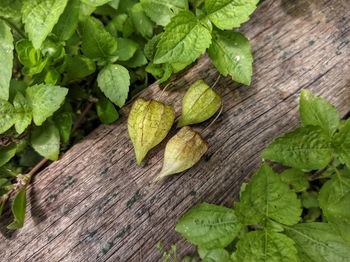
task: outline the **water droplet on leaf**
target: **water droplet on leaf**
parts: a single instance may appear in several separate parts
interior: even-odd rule
[[[183,99],[182,106],[182,114],[176,127],[180,127],[188,125],[195,124],[202,122],[208,119],[214,115],[221,106],[221,98],[215,91],[215,90],[208,85],[202,80],[198,80],[190,86],[185,95]]]
[[[174,122],[175,114],[173,107],[154,100],[147,101],[139,97],[134,103],[131,109],[128,119],[128,130],[130,138],[134,147],[137,163],[140,164],[150,149],[154,147],[158,144],[165,138]]]
[[[198,162],[208,149],[208,145],[207,144],[198,133],[191,128],[187,126],[185,126],[173,137],[169,140],[166,146],[164,156],[163,166],[161,171],[155,179],[157,181],[167,176],[178,173],[182,172],[190,168]]]

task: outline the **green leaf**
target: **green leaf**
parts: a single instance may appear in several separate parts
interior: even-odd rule
[[[4,100],[0,99],[0,134],[1,134],[5,132],[15,124],[16,119],[14,107],[8,102]]]
[[[309,187],[309,183],[307,178],[304,172],[301,171],[296,169],[288,169],[281,173],[281,178],[284,183],[289,184],[293,191],[298,192],[306,191]]]
[[[165,26],[170,22],[171,18],[175,15],[180,11],[184,10],[188,10],[188,1],[186,0],[142,0],[140,1],[142,5],[142,6],[146,13],[153,21],[159,25],[164,26]]]
[[[305,208],[318,208],[319,206],[318,196],[318,192],[314,191],[306,191],[308,192],[303,192],[300,197],[302,205]]]
[[[310,91],[306,90],[302,90],[300,97],[300,116],[303,126],[311,125],[318,126],[325,130],[325,131],[331,138],[335,131],[339,128],[340,116],[335,106],[334,106],[324,99],[313,95]]]
[[[21,17],[22,1],[23,0],[1,0],[0,9],[0,16],[5,18],[16,19],[17,19]]]
[[[144,53],[147,59],[151,61],[152,61],[156,52],[157,45],[161,38],[162,34],[163,33],[159,33],[159,34],[153,36],[146,44],[144,48]]]
[[[153,30],[154,24],[148,17],[145,13],[140,3],[136,3],[129,11],[129,14],[135,28],[144,38],[151,38],[153,34]]]
[[[59,155],[60,143],[60,135],[59,131],[55,125],[52,121],[47,121],[42,125],[34,128],[31,135],[31,143],[33,148],[37,152],[42,156],[50,160],[57,160]]]
[[[100,98],[96,105],[97,113],[98,116],[102,124],[110,124],[116,121],[119,117],[118,111],[116,110],[114,106],[109,100],[104,97]]]
[[[243,23],[249,20],[250,15],[254,12],[259,1],[260,0],[243,0],[245,1],[239,0],[205,0],[205,9],[207,13],[210,20],[219,28],[223,30],[228,30],[239,27]]]
[[[201,157],[208,151],[208,146],[199,133],[195,131],[191,128],[186,126],[182,128],[181,127],[180,131],[167,142],[164,154],[163,166],[159,174],[156,176],[155,181],[158,181],[168,176],[182,172],[190,168],[200,161]]]
[[[57,23],[53,29],[53,33],[61,40],[65,41],[69,39],[73,34],[76,29],[77,29],[79,20],[80,2],[79,0],[69,0],[64,10]]]
[[[10,82],[12,74],[13,60],[13,51],[14,47],[12,34],[10,28],[4,21],[0,19],[0,73],[0,98],[7,101],[9,98],[9,92]]]
[[[165,27],[165,31],[162,35],[161,39],[158,44],[154,60],[155,64],[164,63],[190,63],[197,59],[209,46],[211,42],[211,33],[190,11],[182,11],[175,16],[174,16],[170,23]]]
[[[262,164],[262,165],[255,175],[246,186],[244,191],[241,194],[241,199],[236,205],[236,214],[245,225],[262,224],[269,218],[283,224],[290,225],[296,224],[300,219],[301,211],[300,200],[297,199],[297,195],[293,191],[289,189],[288,185],[281,181],[281,177],[277,174],[266,164]]]
[[[280,233],[270,232],[266,230],[262,231],[253,231],[246,234],[241,238],[237,244],[237,249],[233,257],[233,261],[242,262],[249,262],[253,261],[266,262],[299,262],[297,251],[294,241],[285,235]]]
[[[247,85],[250,85],[252,79],[253,67],[253,58],[251,48],[249,41],[242,33],[236,32],[230,32],[224,31],[214,30],[212,36],[213,36],[212,43],[209,48],[208,51],[209,56],[214,65],[221,74],[225,76],[230,75],[234,81]]]
[[[233,209],[231,209],[221,206],[206,203],[202,203],[188,211],[177,223],[176,227],[176,231],[180,233],[185,238],[190,242],[204,249],[208,249],[225,248],[233,241],[240,231],[241,225],[238,220]]]
[[[347,119],[343,125],[341,127],[338,133],[335,134],[333,141],[333,145],[335,149],[336,154],[339,161],[344,164],[350,169],[350,119]]]
[[[92,74],[96,71],[96,66],[95,62],[91,59],[87,57],[81,55],[78,55],[74,56],[66,56],[65,71],[67,72],[65,77],[65,81],[75,80],[78,79],[82,79]]]
[[[68,89],[59,86],[49,85],[39,84],[41,85],[35,85],[27,88],[26,92],[26,96],[32,109],[34,123],[37,125],[41,125],[48,117],[52,116],[54,112],[58,110],[63,102],[68,92]]]
[[[92,59],[112,60],[116,56],[117,46],[117,42],[115,38],[105,29],[101,21],[93,17],[88,17],[81,23],[82,33],[82,45],[81,47],[83,54]]]
[[[10,145],[6,146],[0,146],[0,166],[2,166],[7,163],[10,159],[12,159],[16,153],[17,147],[16,143],[11,143]]]
[[[84,3],[91,6],[98,7],[96,6],[101,6],[107,3],[111,2],[111,0],[80,0]]]
[[[337,175],[333,176],[332,179],[328,180],[322,187],[319,194],[319,198],[320,206],[322,210],[328,221],[334,222],[335,224],[340,223],[347,223],[350,227],[350,212],[349,208],[350,200],[350,176],[343,172],[341,173],[338,171]]]
[[[72,112],[67,111],[63,111],[59,110],[54,116],[54,120],[57,127],[59,131],[61,140],[62,140],[62,143],[68,143],[70,138],[72,126],[73,126],[73,119]]]
[[[12,206],[12,212],[14,217],[14,221],[10,224],[6,227],[11,230],[15,230],[23,227],[25,217],[26,205],[26,186],[24,186],[16,195],[13,201]]]
[[[333,149],[328,137],[320,127],[311,126],[307,126],[305,127],[299,128],[276,139],[262,152],[262,158],[275,161],[294,168],[302,170],[316,170],[325,168],[332,158]]]
[[[198,250],[198,254],[199,253],[201,258],[202,258],[201,262],[231,262],[231,259],[229,254],[227,250],[220,248],[221,249],[202,250]]]
[[[285,232],[296,244],[299,256],[301,261],[316,262],[345,262],[349,261],[350,253],[350,245],[345,242],[334,230],[331,225],[324,223],[320,223],[314,222],[312,223],[304,223],[285,228]]]
[[[130,83],[130,78],[128,70],[124,66],[114,64],[110,64],[103,68],[99,73],[97,79],[98,85],[104,94],[114,103],[120,107],[124,105],[128,95]]]
[[[25,66],[30,68],[33,67],[40,65],[43,61],[42,55],[39,49],[34,48],[32,44],[29,40],[25,39],[22,39],[16,43],[16,52],[19,60],[21,64]]]
[[[33,44],[34,48],[39,48],[48,35],[52,30],[54,26],[58,21],[60,16],[63,12],[67,4],[68,0],[23,0],[22,16],[22,20],[25,26],[25,30],[27,33],[29,38]]]
[[[222,103],[221,98],[213,89],[202,80],[198,80],[191,85],[185,94],[183,98],[182,105],[182,113],[177,125],[177,127],[182,127],[188,125],[200,123],[205,121],[211,117],[217,112],[220,107]]]
[[[139,48],[135,53],[133,57],[127,61],[123,62],[123,65],[127,66],[125,67],[135,68],[140,67],[146,65],[148,61],[147,60],[142,50],[142,49]]]
[[[139,98],[133,104],[128,119],[128,132],[135,151],[137,163],[140,164],[148,152],[150,150],[161,142],[165,138],[174,122],[175,114],[174,108],[153,100],[149,101]]]
[[[139,45],[134,41],[129,39],[123,38],[119,38],[117,39],[118,43],[118,47],[116,55],[118,56],[118,61],[126,61],[133,57],[138,48]]]
[[[29,126],[32,120],[32,109],[29,103],[22,93],[18,91],[13,101],[13,103],[16,115],[15,128],[18,134],[19,134],[23,133],[25,129]]]

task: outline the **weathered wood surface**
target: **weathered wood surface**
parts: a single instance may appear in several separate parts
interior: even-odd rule
[[[174,230],[175,221],[187,210],[197,203],[204,201],[229,205],[236,199],[241,183],[250,177],[261,162],[259,153],[274,137],[293,128],[298,125],[298,95],[301,88],[306,88],[332,101],[344,116],[350,109],[350,25],[349,4],[347,0],[313,0],[294,1],[268,0],[261,5],[249,23],[243,26],[243,30],[252,41],[255,60],[254,82],[251,87],[238,87],[228,78],[221,78],[216,87],[224,100],[224,113],[215,124],[203,134],[211,148],[201,162],[189,171],[158,184],[152,184],[151,180],[161,167],[164,143],[152,151],[143,168],[136,165],[125,122],[129,106],[123,111],[123,119],[113,126],[101,126],[85,139],[66,153],[60,160],[52,164],[37,176],[30,189],[25,227],[18,232],[11,234],[2,227],[0,242],[1,261],[160,261],[161,255],[154,247],[159,240],[167,246],[176,242],[181,255],[191,253],[192,249]],[[218,75],[205,56],[191,69],[176,80],[175,85],[181,87],[201,78],[212,84]],[[183,89],[161,97],[163,101],[174,104],[178,114]],[[147,98],[159,96],[158,85],[152,85],[141,95]]]

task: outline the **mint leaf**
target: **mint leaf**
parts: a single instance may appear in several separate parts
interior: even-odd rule
[[[147,64],[147,60],[142,50],[142,49],[139,48],[135,53],[132,58],[127,61],[123,62],[122,61],[123,65],[124,65],[131,68],[135,68],[143,66]]]
[[[341,127],[338,133],[335,134],[333,141],[333,145],[335,149],[335,152],[339,161],[344,164],[349,168],[350,168],[350,119],[347,119],[343,125]]]
[[[318,196],[318,192],[314,191],[306,191],[308,192],[303,192],[300,197],[302,205],[305,208],[317,208],[319,207]]]
[[[97,113],[98,116],[102,124],[110,124],[116,121],[119,117],[118,111],[116,110],[114,106],[109,100],[104,97],[100,98],[96,105]]]
[[[166,26],[170,21],[172,17],[178,13],[180,11],[184,10],[188,10],[188,1],[186,0],[142,0],[140,1],[141,3],[143,8],[148,16],[157,24],[162,26]]]
[[[281,176],[281,180],[287,184],[289,184],[293,191],[298,192],[306,191],[309,187],[309,182],[304,172],[301,171],[296,169],[288,169],[286,170],[280,174]]]
[[[318,126],[325,130],[326,133],[331,137],[335,132],[339,128],[340,116],[335,106],[331,104],[326,100],[319,97],[315,96],[308,90],[302,90],[300,97],[300,116],[303,126],[310,125]]]
[[[301,213],[300,200],[297,199],[297,195],[289,189],[288,185],[281,181],[281,177],[277,174],[266,164],[263,164],[247,185],[241,195],[241,200],[237,203],[235,208],[237,215],[245,225],[262,224],[262,226],[269,217],[277,222],[288,225],[292,225],[299,222]]]
[[[7,101],[9,97],[9,92],[10,82],[12,74],[13,60],[13,51],[14,47],[12,34],[10,28],[4,21],[0,19],[0,62],[1,60],[0,67],[0,98]]]
[[[138,32],[145,38],[151,38],[153,34],[153,29],[154,25],[153,23],[148,17],[145,13],[140,3],[136,3],[129,11],[129,14],[135,28],[137,32]]]
[[[16,143],[11,143],[10,145],[6,146],[0,146],[0,166],[2,166],[7,163],[10,159],[12,159],[16,153],[17,147]]]
[[[311,223],[304,223],[285,228],[286,233],[296,244],[299,256],[301,261],[320,262],[348,262],[350,255],[350,245],[345,242],[333,229],[331,225],[324,223],[313,222]]]
[[[11,230],[15,230],[23,227],[25,217],[26,205],[26,186],[24,186],[16,195],[13,201],[12,206],[12,212],[14,217],[14,221],[10,224],[6,227]]]
[[[294,241],[285,235],[280,233],[270,232],[266,230],[262,231],[256,231],[250,232],[246,234],[239,240],[237,244],[237,248],[236,252],[232,255],[233,261],[242,262],[254,261],[265,262],[279,262],[283,261],[288,262],[299,262],[297,251]]]
[[[338,174],[324,184],[321,189],[319,195],[319,203],[322,210],[328,221],[333,223],[337,227],[340,229],[339,232],[345,239],[350,239],[349,231],[350,219],[350,211],[349,207],[350,199],[350,176],[343,174],[345,172],[339,172]]]
[[[320,127],[311,126],[307,126],[305,127],[299,128],[276,139],[262,152],[262,158],[275,161],[294,168],[302,170],[315,170],[325,168],[332,158],[333,149],[328,137]]]
[[[192,243],[204,249],[224,248],[230,244],[238,234],[241,226],[235,214],[234,210],[221,206],[203,203],[189,211],[179,220],[176,226],[176,231],[180,233],[185,238]]]
[[[103,68],[99,73],[97,79],[98,85],[104,94],[114,103],[120,107],[124,105],[128,95],[129,88],[130,82],[130,78],[128,70],[124,67],[120,65],[112,64]]]
[[[152,61],[156,52],[157,45],[161,38],[162,34],[162,33],[155,35],[148,41],[144,47],[144,53],[147,59],[151,61]]]
[[[63,102],[68,92],[68,89],[59,86],[49,85],[39,84],[41,85],[35,85],[27,88],[26,92],[26,96],[30,105],[32,109],[34,123],[37,125],[41,125],[48,117],[52,116],[54,112],[58,110]]]
[[[154,60],[155,64],[164,63],[185,63],[192,62],[205,52],[205,51],[209,46],[211,42],[211,33],[190,11],[182,11],[177,14],[165,28],[165,30],[157,46],[157,49]]]
[[[236,82],[248,85],[251,83],[253,68],[252,64],[253,60],[252,53],[249,41],[243,34],[236,32],[227,32],[216,30],[214,30],[212,35],[213,35],[212,43],[208,49],[208,53],[214,65],[222,75],[226,76],[229,74]]]
[[[119,38],[117,39],[118,45],[117,51],[116,55],[118,56],[118,61],[126,61],[133,57],[138,48],[139,45],[134,41],[129,39],[123,38]]]
[[[29,103],[22,93],[18,91],[13,101],[13,103],[16,115],[15,128],[18,134],[19,134],[23,133],[25,129],[29,126],[32,120],[32,109]]]
[[[4,100],[0,99],[0,134],[1,134],[5,132],[10,128],[12,127],[16,120],[15,111],[13,106],[8,102]]]
[[[47,121],[42,125],[34,128],[32,132],[31,139],[32,148],[42,156],[50,160],[57,160],[59,155],[60,141],[60,135],[59,131],[55,125],[52,121]]]
[[[84,55],[92,59],[99,59],[113,61],[116,54],[117,48],[117,42],[115,38],[105,29],[101,21],[93,17],[88,17],[81,23],[82,39],[82,44],[81,49]]]
[[[22,0],[2,0],[0,6],[0,16],[5,18],[18,19],[21,15],[22,4]]]
[[[230,255],[227,250],[223,249],[219,249],[203,250],[199,249],[198,252],[202,260],[200,261],[205,262],[231,262]]]
[[[255,10],[259,0],[244,0],[246,1],[238,0],[205,0],[205,9],[207,13],[210,20],[219,28],[223,30],[229,30],[233,28],[239,27],[240,25],[248,20],[250,16]]]
[[[25,25],[25,30],[27,33],[29,38],[33,44],[34,48],[39,48],[48,35],[52,30],[54,26],[58,21],[60,16],[63,12],[68,1],[69,0],[24,0],[23,4],[22,13],[22,20]]]
[[[73,126],[73,120],[72,113],[69,111],[63,111],[59,110],[54,116],[54,120],[56,125],[58,129],[60,134],[60,138],[62,141],[62,143],[68,143],[70,138],[72,126]]]
[[[107,3],[111,2],[111,0],[82,0],[80,1],[88,5],[95,7],[103,5]]]
[[[67,72],[65,77],[65,81],[75,80],[77,79],[81,79],[92,74],[96,71],[96,66],[95,62],[91,59],[87,57],[81,55],[77,55],[75,56],[66,56],[65,59],[65,72]]]
[[[69,0],[64,10],[57,23],[53,29],[53,33],[61,40],[65,41],[69,39],[77,28],[79,20],[80,2],[79,0]]]

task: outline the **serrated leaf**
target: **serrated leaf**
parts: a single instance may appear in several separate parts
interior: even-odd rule
[[[208,149],[208,145],[202,138],[199,133],[198,133],[191,128],[186,126],[182,128],[181,127],[180,131],[167,142],[164,154],[164,157],[162,169],[155,179],[157,181],[162,179],[167,176],[182,172],[190,168],[196,164],[206,152]]]
[[[242,262],[249,262],[253,261],[266,262],[299,262],[297,251],[294,241],[285,235],[280,233],[265,231],[256,231],[250,232],[246,234],[241,238],[237,244],[237,249],[233,257],[233,261]]]
[[[87,57],[81,55],[77,55],[75,56],[66,56],[65,59],[66,60],[65,67],[66,75],[65,80],[68,81],[72,80],[81,79],[92,74],[96,71],[96,66],[95,62],[91,59]]]
[[[29,126],[32,120],[32,109],[29,103],[22,93],[18,91],[13,101],[13,104],[16,115],[15,128],[17,133],[19,134],[23,133],[25,129]]]
[[[125,38],[119,38],[117,39],[118,45],[117,51],[116,55],[118,56],[118,61],[126,61],[132,58],[139,46],[135,41]]]
[[[26,88],[26,97],[28,100],[29,104],[32,109],[34,123],[37,125],[41,125],[48,117],[52,116],[54,112],[58,110],[63,102],[68,92],[68,89],[59,86],[49,85],[39,84],[41,85],[36,85]]]
[[[133,5],[131,9],[129,10],[129,14],[135,28],[144,38],[151,38],[153,34],[153,30],[154,24],[148,17],[145,13],[140,3],[136,3],[138,4]]]
[[[92,59],[112,60],[116,56],[117,46],[117,42],[115,38],[105,29],[101,21],[91,16],[86,18],[82,23],[81,21],[82,41],[81,49],[83,54]]]
[[[5,18],[16,19],[20,18],[21,17],[22,1],[23,0],[2,0],[0,6],[0,16]]]
[[[73,119],[72,112],[68,111],[58,111],[54,116],[54,118],[55,124],[59,131],[61,140],[62,140],[62,143],[66,143],[65,144],[69,142],[70,137],[73,124]]]
[[[263,164],[247,185],[241,195],[240,201],[236,205],[236,214],[245,225],[262,224],[269,218],[274,220],[277,222],[288,225],[292,225],[298,223],[302,211],[300,203],[295,192],[289,189],[288,185],[281,181],[281,177],[277,174],[266,164]]]
[[[222,248],[218,249],[204,250],[200,250],[199,248],[198,252],[202,260],[200,261],[205,262],[231,262],[230,253],[229,255],[228,251]]]
[[[197,59],[209,46],[211,42],[211,33],[190,11],[182,11],[177,14],[165,28],[165,30],[157,46],[157,50],[154,59],[154,63],[158,64],[163,63],[190,63]]]
[[[340,129],[339,132],[334,135],[333,144],[338,159],[341,163],[346,164],[347,167],[350,168],[350,119],[347,119]]]
[[[58,21],[60,16],[63,12],[67,4],[68,0],[23,0],[22,16],[22,20],[25,26],[25,30],[27,33],[29,38],[33,44],[34,48],[40,48],[41,45],[53,28]]]
[[[219,28],[223,30],[228,30],[239,27],[243,23],[249,20],[250,15],[254,12],[259,1],[260,0],[205,0],[205,9],[207,13],[210,20]]]
[[[31,144],[35,151],[39,153],[42,156],[50,160],[57,160],[59,155],[60,143],[60,135],[59,131],[55,125],[52,121],[47,121],[42,125],[34,128],[31,135]]]
[[[300,95],[300,116],[303,126],[311,125],[318,126],[323,129],[331,138],[335,131],[339,128],[340,116],[335,106],[334,106],[324,99],[313,95],[309,90],[303,90]]]
[[[188,1],[186,0],[160,0],[162,1],[156,0],[142,0],[140,1],[141,3],[143,8],[148,16],[157,24],[163,26],[165,26],[170,22],[171,18],[179,12],[183,10],[188,10]]]
[[[118,111],[116,110],[114,106],[107,98],[103,97],[101,98],[100,98],[96,105],[97,113],[98,116],[102,124],[110,124],[116,121],[119,117]]]
[[[190,86],[183,98],[182,105],[182,113],[177,125],[177,127],[182,127],[188,125],[200,123],[205,121],[211,117],[217,112],[220,107],[222,103],[221,98],[213,89],[202,80],[198,80]]]
[[[203,249],[209,249],[224,248],[230,244],[239,233],[241,226],[237,218],[233,209],[228,208],[221,206],[206,203],[202,203],[188,211],[176,224],[176,231],[178,232],[191,243],[196,245]]]
[[[80,2],[80,0],[69,0],[64,10],[57,23],[53,29],[53,33],[61,40],[65,41],[69,39],[73,34],[76,29],[77,29],[79,20]]]
[[[250,85],[252,79],[253,67],[253,58],[250,44],[248,39],[241,33],[237,32],[233,32],[214,30],[212,36],[213,36],[212,43],[209,48],[208,51],[209,56],[214,65],[221,74],[225,76],[230,75],[234,81],[247,85]]]
[[[337,228],[338,226],[341,235],[350,242],[349,228],[350,222],[350,211],[349,207],[350,199],[350,176],[346,176],[339,172],[336,176],[326,182],[322,187],[319,194],[319,203],[322,210],[328,221],[333,223]]]
[[[12,212],[14,217],[14,221],[10,224],[6,227],[11,230],[15,230],[23,227],[25,217],[26,205],[26,186],[24,186],[16,195],[13,201],[12,206]]]
[[[147,60],[142,50],[142,49],[139,48],[135,53],[132,58],[127,61],[121,63],[127,67],[134,68],[140,67],[146,65],[148,61]]]
[[[144,53],[147,59],[151,61],[152,61],[156,52],[157,45],[161,38],[162,34],[163,33],[159,33],[159,34],[153,36],[146,44],[144,48]]]
[[[107,3],[111,2],[111,0],[80,0],[84,3],[91,6],[98,7],[96,6],[101,6]]]
[[[16,119],[14,107],[8,102],[4,100],[0,99],[0,134],[1,134],[5,132],[15,124]]]
[[[110,64],[103,68],[99,73],[97,79],[98,85],[102,91],[112,102],[120,107],[124,105],[128,95],[130,83],[130,78],[128,70],[124,66],[114,64]]]
[[[299,256],[301,261],[316,262],[348,262],[350,255],[350,245],[345,242],[334,230],[330,224],[324,223],[312,222],[314,223],[304,223],[295,225],[291,227],[286,227],[285,232],[296,244]]]
[[[318,196],[318,192],[314,191],[306,191],[308,192],[303,192],[300,197],[302,205],[305,208],[318,208],[319,206]]]
[[[8,161],[12,159],[16,153],[17,147],[16,143],[11,143],[10,145],[6,146],[0,146],[0,166],[2,166],[8,162]]]
[[[332,159],[333,150],[329,138],[321,128],[313,126],[308,126],[299,128],[276,139],[262,152],[262,158],[275,161],[294,168],[302,170],[314,170],[323,169]]]
[[[150,150],[162,141],[168,133],[175,119],[175,111],[172,107],[153,100],[149,101],[139,98],[133,103],[128,119],[128,130],[130,138],[134,147],[137,163],[140,164],[148,152]]]
[[[306,191],[309,187],[309,183],[307,178],[304,172],[301,171],[296,169],[288,169],[281,173],[281,178],[284,183],[289,184],[293,191],[298,192]]]
[[[10,28],[4,21],[0,19],[0,62],[1,60],[0,67],[0,98],[7,101],[9,97],[10,79],[11,81],[13,62],[13,51],[14,47],[12,34]]]

